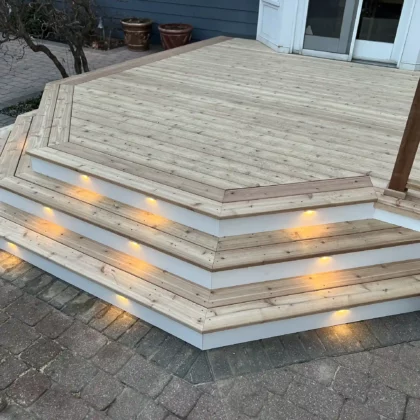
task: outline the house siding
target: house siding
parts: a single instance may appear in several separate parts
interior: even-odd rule
[[[259,0],[130,0],[97,0],[100,11],[107,23],[120,35],[122,34],[119,22],[121,18],[132,17],[148,17],[154,21],[153,30],[153,38],[156,42],[159,38],[157,24],[168,23],[189,23],[194,27],[193,40],[200,40],[222,35],[255,39],[257,30]]]

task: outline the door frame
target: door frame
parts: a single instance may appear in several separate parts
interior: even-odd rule
[[[294,43],[293,48],[294,53],[311,56],[338,60],[349,61],[353,60],[353,55],[356,39],[357,31],[360,21],[361,11],[363,0],[358,1],[355,22],[351,37],[350,49],[348,54],[339,54],[335,53],[311,50],[307,50],[303,48],[308,10],[310,0],[298,0],[298,4],[296,18]],[[391,55],[391,62],[399,66],[401,59],[405,42],[408,34],[409,26],[414,9],[416,0],[404,0],[402,11]]]

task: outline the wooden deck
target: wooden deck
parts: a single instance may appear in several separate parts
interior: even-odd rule
[[[67,86],[62,99],[64,107],[58,111],[58,118],[65,129],[56,128],[64,138],[69,131],[72,155],[117,169],[124,165],[128,172],[159,182],[165,176],[167,186],[181,186],[183,190],[213,200],[221,201],[225,190],[367,175],[371,177],[375,186],[384,188],[388,183],[418,78],[416,74],[392,69],[276,53],[256,41],[234,39],[75,85],[71,115],[64,95],[74,87]],[[420,180],[420,167],[417,161],[411,177]],[[60,143],[60,138],[55,136],[53,144]]]
[[[256,41],[221,38],[157,54],[48,85],[37,114],[19,116],[14,127],[0,130],[0,247],[19,256],[171,332],[201,348],[207,348],[304,329],[328,325],[376,316],[373,307],[384,315],[418,309],[420,305],[420,200],[412,191],[405,201],[382,195],[390,176],[417,81],[416,74],[380,67],[277,54]],[[334,310],[355,308],[348,317],[335,319]],[[420,182],[420,166],[417,161],[412,173],[412,183]]]

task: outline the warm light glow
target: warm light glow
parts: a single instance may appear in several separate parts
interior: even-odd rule
[[[350,311],[347,309],[340,309],[342,310],[337,310],[335,313],[335,315],[339,316],[343,316],[347,315]]]
[[[44,212],[48,213],[49,214],[53,214],[53,210],[52,209],[48,207],[44,207]]]
[[[140,246],[137,242],[133,241],[128,242],[131,244],[129,245],[135,248],[139,248]]]
[[[150,203],[156,203],[156,199],[155,199],[151,197],[147,197],[146,200]]]
[[[304,213],[307,215],[311,215],[315,213],[315,211],[313,210],[306,210]]]
[[[117,293],[116,297],[119,302],[120,300],[120,303],[128,304],[129,303],[129,299],[121,295],[118,295]]]
[[[81,179],[85,181],[88,181],[89,179],[90,178],[86,175],[81,175]]]
[[[8,242],[7,244],[9,248],[14,250],[18,249],[17,245],[11,242]]]
[[[319,258],[323,261],[327,261],[331,259],[331,257],[327,256],[323,256]]]

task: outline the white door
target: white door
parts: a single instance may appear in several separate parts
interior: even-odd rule
[[[404,0],[362,0],[359,24],[357,30],[353,53],[353,58],[365,60],[396,63],[399,58],[399,48],[396,48],[397,38],[401,36],[400,21],[403,9]]]

